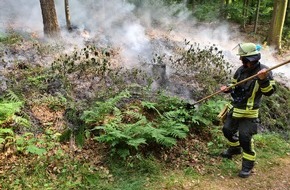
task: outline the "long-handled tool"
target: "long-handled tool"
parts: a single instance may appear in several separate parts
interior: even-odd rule
[[[193,103],[193,105],[197,104],[214,96],[224,91],[222,90],[220,90],[216,92],[199,100],[197,102]],[[229,87],[233,87],[241,84],[254,78],[258,76],[260,74],[256,74],[254,75],[249,77],[234,84]],[[268,72],[279,67],[287,64],[290,63],[290,60],[286,61],[277,65],[267,69],[266,72]]]

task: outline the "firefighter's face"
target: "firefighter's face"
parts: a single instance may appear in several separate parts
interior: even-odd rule
[[[248,67],[248,61],[245,60],[245,58],[244,60],[242,56],[240,56],[240,60],[242,61],[244,67]]]
[[[252,64],[251,63],[248,59],[246,59],[241,56],[240,55],[240,59],[242,62],[244,67],[246,68],[250,68],[254,65]]]

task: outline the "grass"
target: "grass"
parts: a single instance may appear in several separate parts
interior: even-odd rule
[[[14,32],[12,32],[8,34],[0,33],[0,43],[3,43],[5,45],[9,45],[17,43],[21,41],[22,39],[21,35],[18,34]]]
[[[60,151],[51,156],[36,156],[22,155],[20,159],[10,163],[6,163],[6,167],[5,174],[1,174],[0,179],[1,189],[72,189],[90,189],[113,190],[136,190],[179,189],[197,187],[200,181],[211,178],[236,176],[241,166],[241,155],[235,156],[233,160],[221,159],[213,155],[208,154],[206,158],[214,162],[205,166],[200,172],[194,167],[182,167],[176,170],[174,166],[167,165],[153,156],[145,157],[139,155],[132,157],[125,161],[114,158],[107,160],[107,166],[96,166],[78,160]],[[264,170],[269,167],[269,163],[274,167],[278,164],[275,160],[290,153],[289,141],[287,141],[277,134],[274,133],[258,134],[254,137],[256,146],[257,158],[257,168]],[[1,165],[1,170],[3,169],[3,165]]]

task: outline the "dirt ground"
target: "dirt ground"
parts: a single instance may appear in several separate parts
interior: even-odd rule
[[[192,188],[190,189],[209,190],[290,190],[290,154],[288,157],[279,159],[272,162],[269,161],[269,168],[262,168],[257,165],[254,170],[253,174],[248,178],[239,178],[238,176],[226,177],[220,177],[212,179],[208,179],[200,181],[196,188]]]

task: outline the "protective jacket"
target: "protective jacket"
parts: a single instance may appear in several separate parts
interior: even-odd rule
[[[233,118],[258,118],[260,105],[261,103],[262,95],[269,96],[274,93],[276,89],[275,85],[275,81],[273,79],[271,71],[264,80],[261,80],[257,77],[232,88],[230,92],[233,100],[230,105],[233,107]],[[248,68],[244,66],[239,67],[235,73],[231,82],[233,84],[234,84],[242,80],[257,74],[260,70],[269,68],[259,62],[254,64],[254,67]]]

